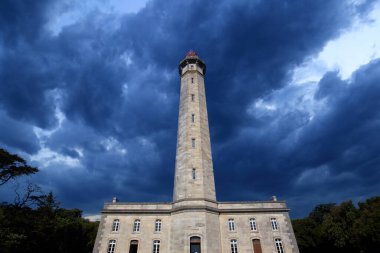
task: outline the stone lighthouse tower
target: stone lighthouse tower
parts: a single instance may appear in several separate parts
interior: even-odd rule
[[[190,51],[182,61],[179,66],[179,73],[181,78],[180,99],[177,141],[173,208],[180,211],[172,213],[171,238],[171,252],[187,252],[189,243],[194,252],[204,252],[217,253],[221,252],[219,217],[216,200],[213,168],[208,120],[204,80],[204,76],[206,72],[206,66],[194,51]]]
[[[204,75],[206,71],[206,66],[193,51],[190,51],[179,65],[179,70],[181,78],[180,99],[178,128],[174,191],[173,202],[196,199],[206,200],[216,202],[214,177],[213,170],[209,129],[204,81]]]
[[[189,51],[179,65],[180,85],[180,100],[177,139],[174,188],[172,201],[164,203],[138,203],[118,202],[116,198],[110,203],[105,203],[103,209],[93,253],[230,253],[260,253],[264,252],[283,253],[299,253],[285,201],[279,201],[274,197],[269,201],[253,201],[217,202],[216,196],[207,109],[204,78],[206,73],[206,65],[194,51]]]

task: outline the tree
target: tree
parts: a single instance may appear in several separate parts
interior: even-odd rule
[[[337,205],[333,203],[327,204],[321,204],[316,206],[312,211],[307,218],[294,220],[292,221],[294,230],[296,235],[298,245],[300,249],[300,252],[307,253],[312,253],[323,252],[324,249],[327,253],[330,246],[324,237],[324,231],[322,231],[324,222],[329,218],[334,207]]]
[[[309,218],[313,220],[319,224],[322,224],[326,219],[328,217],[332,210],[336,205],[335,203],[330,203],[328,204],[321,204],[317,205],[309,215]]]
[[[0,186],[4,184],[10,180],[23,175],[29,175],[38,172],[38,169],[34,167],[29,166],[24,159],[15,154],[11,154],[5,150],[0,148]]]
[[[380,243],[380,197],[372,197],[364,202],[359,204],[359,215],[358,219],[354,222],[354,233],[355,243],[358,247],[361,250],[356,252],[378,252],[378,246]]]
[[[354,223],[358,216],[358,211],[353,204],[352,201],[348,201],[342,203],[338,206],[333,207],[330,212],[327,218],[323,221],[322,228],[322,232],[324,241],[328,243],[330,249],[331,249],[335,252],[343,252],[347,253],[352,252],[357,252],[353,243],[353,227]]]
[[[37,185],[33,183],[29,182],[28,182],[24,190],[24,193],[22,194],[19,193],[18,188],[19,188],[18,183],[15,190],[15,192],[16,196],[14,200],[14,205],[18,207],[30,207],[34,205],[39,204],[40,200],[40,198],[44,197],[46,195],[41,195],[42,194],[41,188]],[[36,195],[37,193],[40,194],[40,195]]]
[[[325,204],[319,205],[312,211],[308,217],[292,221],[300,252],[305,253],[330,252],[341,253],[369,253],[378,252],[378,246],[380,243],[380,197],[372,197],[361,203],[359,202],[357,207],[350,201],[343,202],[339,205],[331,204]]]

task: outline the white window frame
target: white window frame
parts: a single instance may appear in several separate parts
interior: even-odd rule
[[[250,223],[250,227],[251,231],[257,231],[257,223],[255,218],[250,218],[249,223]]]
[[[228,218],[228,226],[230,232],[231,230],[231,232],[236,230],[235,222],[234,219],[230,218],[229,220]]]
[[[112,228],[112,232],[118,232],[120,227],[120,220],[118,219],[114,219],[113,221]]]
[[[231,248],[231,253],[238,253],[237,245],[237,241],[236,239],[232,239],[230,242]]]
[[[271,222],[272,230],[274,231],[278,231],[279,229],[278,223],[276,218],[271,218]]]
[[[113,253],[115,252],[116,244],[116,240],[112,239],[113,240],[109,240],[108,246],[107,253]]]
[[[135,219],[133,228],[133,232],[140,232],[141,224],[141,220],[139,219]]]
[[[160,249],[160,240],[154,240],[153,243],[153,249],[152,253],[159,253]]]
[[[280,238],[276,238],[275,241],[275,245],[277,253],[283,253],[285,252],[283,247],[282,240]]]
[[[155,232],[161,232],[161,228],[162,222],[160,219],[156,219],[155,224]]]

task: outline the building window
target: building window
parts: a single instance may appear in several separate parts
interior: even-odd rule
[[[229,219],[228,221],[229,231],[235,231],[235,224],[234,219]]]
[[[237,246],[237,240],[234,239],[230,241],[231,243],[231,253],[238,253]]]
[[[162,223],[160,219],[157,219],[155,223],[155,232],[160,232],[161,230],[161,225]]]
[[[284,251],[281,239],[277,238],[275,240],[275,244],[277,252],[278,253],[284,253]]]
[[[191,101],[194,101],[195,97],[195,94],[191,94]]]
[[[191,78],[191,83],[194,83],[194,78]]]
[[[277,231],[278,229],[278,224],[276,218],[271,218],[271,223],[272,229],[273,231]]]
[[[159,253],[160,245],[160,241],[158,240],[154,240],[153,245],[153,253]]]
[[[195,180],[196,178],[196,170],[194,167],[192,170],[192,179]]]
[[[115,251],[116,244],[116,240],[110,240],[109,243],[107,253],[114,253]]]
[[[192,138],[192,148],[195,148],[195,138]]]
[[[119,219],[114,219],[112,226],[112,232],[116,232],[119,231],[120,222]]]
[[[195,121],[195,114],[192,114],[192,123],[196,122]]]
[[[141,223],[139,219],[137,219],[134,221],[133,232],[140,232],[140,227]]]
[[[257,231],[257,226],[255,218],[251,218],[249,221],[250,223],[250,227],[251,231]]]

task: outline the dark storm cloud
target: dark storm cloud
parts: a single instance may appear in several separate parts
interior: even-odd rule
[[[33,48],[17,48],[21,51],[17,53],[6,50],[1,61],[3,66],[0,70],[1,79],[0,88],[1,89],[0,96],[1,104],[12,118],[22,121],[29,122],[41,128],[50,128],[56,124],[56,119],[54,115],[55,108],[54,101],[54,91],[56,83],[56,78],[53,73],[48,70],[49,66],[43,63],[44,59],[37,58],[35,54],[28,52]]]
[[[20,43],[24,41],[28,43],[32,43],[39,38],[39,35],[43,28],[47,20],[47,9],[52,5],[54,1],[43,0],[35,1],[11,0],[0,1],[0,26],[1,30],[0,41],[8,45]]]
[[[379,118],[380,112],[376,109],[380,107],[380,89],[378,82],[380,75],[380,61],[374,61],[365,66],[361,67],[353,76],[352,81],[342,81],[337,77],[337,73],[327,73],[324,78],[320,81],[317,94],[324,92],[329,87],[335,87],[334,90],[324,97],[326,109],[324,114],[319,114],[313,120],[315,123],[305,128],[304,136],[301,137],[303,141],[303,146],[307,145],[307,149],[311,152],[318,155],[312,156],[306,156],[300,161],[317,166],[326,163],[332,164],[331,172],[335,174],[341,173],[345,171],[355,173],[361,179],[373,180],[372,177],[362,177],[369,173],[377,178],[380,174],[377,171],[380,161],[378,155],[380,150],[379,137],[376,133],[380,126]]]
[[[363,17],[371,8],[372,0],[357,7],[341,1],[149,1],[147,6],[137,13],[118,16],[94,10],[54,34],[46,28],[46,24],[68,10],[66,6],[40,1],[30,6],[22,1],[2,1],[0,21],[0,107],[4,112],[0,116],[20,126],[13,128],[3,127],[0,142],[8,147],[31,153],[43,147],[55,152],[48,164],[40,164],[43,168],[38,179],[40,184],[55,191],[66,206],[85,208],[85,212],[96,212],[103,201],[115,195],[126,201],[170,201],[172,192],[178,105],[179,81],[177,65],[186,51],[192,48],[197,51],[208,66],[206,89],[212,138],[218,198],[222,200],[262,199],[279,192],[295,206],[316,204],[302,199],[299,189],[307,188],[302,180],[311,180],[314,172],[332,176],[330,191],[337,182],[351,182],[361,188],[363,177],[352,178],[350,173],[365,173],[378,165],[375,157],[376,144],[372,144],[377,115],[370,108],[350,114],[359,101],[372,101],[374,94],[364,92],[375,84],[364,73],[378,67],[374,63],[360,70],[351,84],[341,80],[336,73],[325,74],[312,101],[323,104],[326,111],[320,109],[311,121],[309,108],[303,108],[301,102],[290,104],[272,114],[252,108],[261,99],[284,103],[311,92],[306,89],[295,89],[288,85],[294,67],[321,50],[326,43],[350,26],[355,17]],[[37,139],[33,131],[34,126],[51,131]],[[26,132],[23,143],[12,137],[18,132]],[[357,98],[350,104],[346,104],[350,93],[355,91]],[[344,131],[349,133],[348,142],[344,136]],[[363,169],[353,169],[359,163]],[[353,130],[361,122],[360,130]],[[300,214],[304,214],[306,208],[301,208]],[[372,109],[379,105],[374,102]]]
[[[31,154],[37,153],[40,148],[40,145],[37,137],[30,126],[30,125],[19,122],[10,118],[0,109],[0,145],[12,149],[18,149],[28,153]]]
[[[314,117],[310,117],[310,113],[307,109],[297,105],[291,105],[293,110],[287,111],[289,105],[280,101],[283,97],[304,103],[303,97],[307,92],[296,93],[292,87],[273,98],[267,98],[268,102],[275,103],[286,107],[276,112],[277,116],[267,115],[262,116],[267,124],[253,126],[248,130],[244,131],[233,141],[224,147],[221,153],[230,153],[235,158],[225,157],[219,160],[227,167],[232,166],[240,174],[232,174],[226,170],[221,173],[221,181],[229,179],[230,187],[234,187],[243,193],[247,188],[261,193],[273,194],[279,191],[282,195],[293,196],[311,196],[315,201],[322,202],[335,201],[379,194],[380,162],[379,154],[380,150],[380,137],[378,133],[380,126],[380,112],[375,108],[380,108],[380,91],[378,83],[380,76],[380,61],[375,61],[364,66],[354,73],[351,80],[342,81],[337,72],[326,73],[319,83],[314,97],[321,103],[321,107]],[[300,198],[294,198],[294,206],[310,208],[315,205],[315,202]],[[229,189],[228,185],[219,189],[229,198],[236,197],[224,189]],[[298,216],[301,212],[302,208],[294,211]],[[261,117],[260,113],[256,110],[255,117]],[[248,200],[250,196],[240,195]],[[235,159],[236,156],[240,158],[237,164]]]

